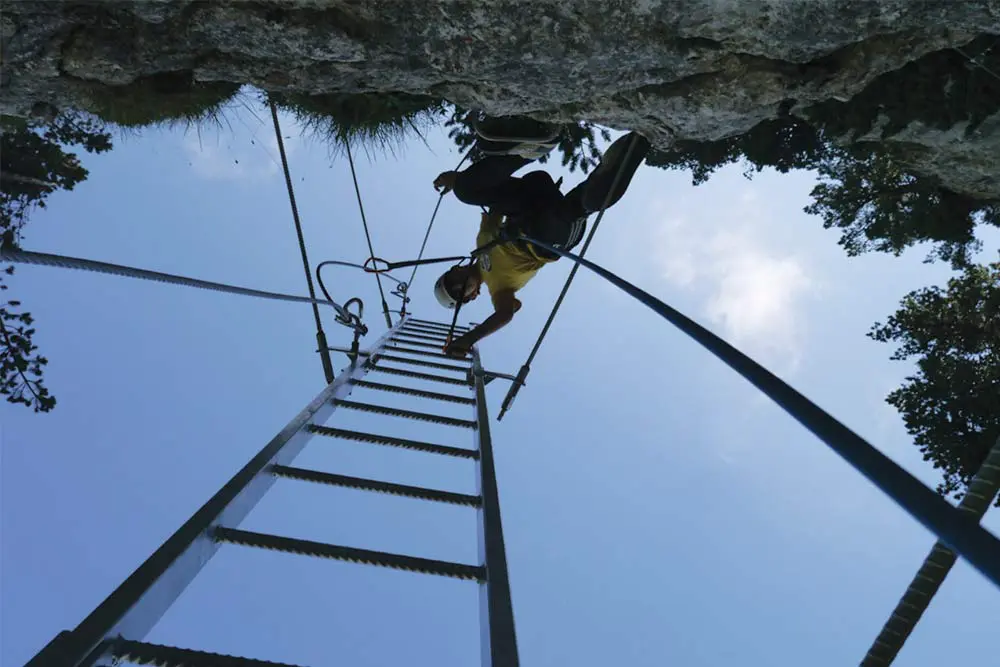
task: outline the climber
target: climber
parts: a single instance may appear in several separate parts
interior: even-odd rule
[[[435,179],[434,187],[444,194],[452,190],[463,203],[485,207],[476,241],[477,249],[497,239],[503,230],[509,237],[519,232],[569,252],[583,238],[587,215],[618,202],[651,147],[649,141],[633,132],[619,138],[607,150],[597,168],[580,184],[564,195],[548,173],[538,170],[514,178],[514,173],[555,146],[558,140],[556,129],[530,120],[504,118],[488,120],[478,126],[476,148],[484,157],[465,170],[444,172]],[[559,259],[559,255],[522,240],[500,243],[481,254],[473,264],[453,267],[436,281],[433,292],[440,304],[451,309],[476,299],[484,282],[489,290],[495,312],[471,331],[453,340],[444,350],[448,354],[461,357],[477,342],[509,323],[522,304],[514,295],[544,266]],[[608,196],[619,170],[621,174],[614,192]]]

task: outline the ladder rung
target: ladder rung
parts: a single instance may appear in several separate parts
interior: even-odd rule
[[[214,530],[214,536],[216,540],[229,543],[281,551],[291,553],[373,565],[409,571],[481,581],[485,581],[485,571],[483,567],[356,548],[253,532],[229,528],[219,527]]]
[[[416,365],[460,372],[465,373],[469,371],[468,367],[450,365],[423,360],[397,356],[388,354],[379,354],[371,358],[376,361],[381,359],[408,363]]]
[[[349,409],[401,417],[447,425],[470,428],[476,428],[476,421],[466,420],[433,414],[411,411],[379,405],[336,399],[332,402],[338,406]]]
[[[405,325],[399,329],[399,333],[417,333],[425,335],[434,335],[446,338],[449,332],[447,329],[438,329],[422,327],[415,327]],[[467,333],[467,331],[457,329],[455,332],[456,335],[461,335]]]
[[[412,323],[418,325],[429,327],[437,327],[447,330],[451,328],[451,324],[436,322],[414,318],[410,318],[405,322],[408,324]],[[454,329],[466,331],[470,328],[463,325],[458,325],[456,324]]]
[[[144,665],[155,665],[165,667],[297,667],[289,664],[227,655],[168,646],[120,639],[114,641],[111,647],[112,656],[120,661]]]
[[[414,349],[401,347],[397,344],[394,344],[385,348],[395,351],[411,354],[427,356],[446,359],[459,362],[464,361],[469,361],[468,355],[461,358],[457,358],[440,352],[432,352],[425,350]]]
[[[448,503],[472,507],[480,507],[482,498],[477,496],[368,479],[310,470],[290,466],[274,465],[270,467],[273,473],[282,477],[363,490],[367,490],[418,499]]]
[[[408,370],[385,366],[376,365],[372,370],[374,371],[397,375],[430,381],[433,381],[463,386],[471,386],[467,380],[456,378]]]
[[[435,336],[411,333],[401,330],[397,332],[396,336],[399,337],[405,336],[407,338],[438,342],[444,342],[447,338],[444,336]]]
[[[353,380],[352,384],[356,386],[381,391],[410,395],[419,397],[439,400],[468,405],[475,405],[475,399],[461,396],[387,384],[362,380]]]
[[[403,339],[398,336],[394,336],[389,340],[408,345],[424,348],[424,347],[436,350],[442,350],[443,346],[442,344],[425,342],[421,341]]]
[[[309,425],[308,430],[315,434],[375,444],[399,447],[405,449],[464,458],[478,459],[479,453],[475,450],[468,449],[387,436],[367,433],[316,425]]]
[[[433,338],[443,340],[447,339],[448,332],[425,329],[419,329],[407,327],[404,326],[397,331],[397,335],[420,336],[426,338]],[[466,332],[455,332],[460,335]]]

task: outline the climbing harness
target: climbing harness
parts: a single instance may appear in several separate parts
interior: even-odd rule
[[[519,370],[502,403],[498,418],[499,422],[511,406],[521,386],[524,385],[532,363],[575,277],[579,264],[575,263],[571,269],[562,289],[527,359]],[[616,190],[624,173],[625,168],[638,140],[638,134],[630,142],[623,160],[614,178],[597,216],[580,251],[580,257],[584,256],[608,207],[611,197]]]
[[[365,261],[365,270],[375,274],[385,273],[394,269],[409,266],[415,267],[426,264],[456,262],[452,268],[459,267],[466,261],[475,262],[478,257],[495,247],[504,243],[519,240],[503,230],[497,238],[471,251],[469,255],[454,256],[428,259],[409,260],[398,262],[389,262],[381,258],[371,257]],[[452,341],[457,323],[458,316],[464,301],[456,300],[451,324],[446,336],[446,347]],[[468,275],[461,291],[464,293],[468,285]],[[376,266],[377,261],[386,265],[382,267]],[[367,266],[370,261],[372,266]]]
[[[336,312],[336,321],[363,335],[367,334],[368,328],[362,323],[360,315],[364,308],[359,299],[351,299],[348,304],[356,302],[360,305],[358,315],[349,311],[346,304],[342,306],[331,299],[321,299],[260,290],[115,264],[93,260],[3,247],[0,251],[0,260],[16,263],[59,267],[153,281],[266,299],[300,303],[309,303],[316,307],[323,305],[332,307]]]
[[[349,140],[345,140],[346,152],[348,159],[355,192],[370,256],[374,256],[375,254],[371,237],[364,209]],[[387,328],[392,328],[393,325],[386,300],[382,284],[380,275],[375,272],[375,277],[377,284]]]

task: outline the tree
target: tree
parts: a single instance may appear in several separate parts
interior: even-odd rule
[[[981,200],[956,193],[944,187],[934,178],[920,175],[904,167],[882,144],[862,143],[847,147],[837,145],[826,139],[826,131],[800,119],[787,117],[763,121],[746,133],[717,141],[680,141],[669,150],[653,152],[647,160],[649,164],[667,169],[690,169],[694,186],[706,182],[718,168],[742,161],[747,179],[767,166],[784,174],[793,169],[809,169],[818,171],[820,182],[812,191],[813,202],[803,210],[821,217],[824,227],[843,230],[838,243],[852,256],[873,251],[901,254],[904,250],[919,243],[930,242],[935,245],[927,261],[940,260],[950,262],[955,269],[967,266],[981,245],[975,236],[976,227],[986,224],[1000,226],[1000,201]]]
[[[88,177],[88,172],[80,163],[76,154],[64,150],[65,146],[80,145],[88,152],[100,153],[112,149],[111,137],[100,122],[76,113],[58,115],[50,124],[42,126],[20,119],[4,118],[0,131],[0,223],[0,233],[12,231],[17,238],[31,208],[45,208],[45,197],[59,189],[71,190],[74,186]]]
[[[89,176],[75,153],[64,150],[68,145],[80,145],[88,152],[100,153],[112,149],[111,138],[99,122],[75,113],[60,114],[44,125],[19,119],[4,118],[0,131],[0,246],[6,248],[17,247],[23,227],[32,208],[45,208],[45,197],[59,189],[69,190]],[[47,412],[55,406],[56,401],[43,384],[43,368],[49,361],[38,354],[33,339],[34,331],[32,314],[20,310],[20,301],[0,299],[0,393],[11,403],[24,405],[38,412]],[[14,266],[3,269],[3,275],[13,275]],[[8,291],[0,276],[0,291]]]
[[[895,361],[917,357],[917,374],[908,377],[902,386],[889,394],[886,401],[900,411],[908,431],[926,459],[943,472],[944,479],[938,487],[940,493],[958,498],[1000,434],[1000,272],[1000,261],[989,265],[972,265],[948,282],[946,290],[935,286],[911,292],[902,299],[899,310],[884,324],[876,323],[868,334],[874,341],[898,343],[899,347],[891,356]]]
[[[868,148],[862,146],[849,150],[830,151],[818,164],[820,182],[811,192],[814,202],[805,208],[806,212],[820,216],[825,228],[843,229],[839,243],[852,257],[869,251],[889,252],[898,256],[905,249],[920,242],[932,242],[936,244],[927,261],[938,259],[949,262],[957,269],[968,265],[972,255],[982,248],[973,231],[980,224],[1000,225],[1000,203],[976,199],[955,193],[941,186],[935,179],[917,174],[901,166],[890,154],[872,146]]]
[[[4,301],[0,309],[0,394],[5,395],[8,402],[32,408],[36,412],[48,412],[55,406],[56,400],[43,383],[43,368],[49,360],[37,354],[37,347],[31,339],[35,331],[31,326],[33,319],[29,312],[18,312],[19,302],[15,300]],[[13,273],[13,266],[5,268],[5,272],[8,276]],[[9,287],[0,282],[0,291],[6,291]]]
[[[562,155],[561,164],[572,172],[579,168],[584,174],[600,162],[602,154],[596,139],[598,133],[604,141],[610,141],[611,135],[607,129],[588,122],[581,121],[567,124],[562,127],[556,148]],[[449,136],[463,152],[472,147],[476,138],[473,123],[477,114],[458,107],[452,107],[450,116],[445,120],[445,127],[449,128]],[[541,163],[547,163],[549,154],[537,160]]]
[[[652,152],[647,160],[648,164],[666,169],[691,169],[693,185],[699,185],[707,181],[714,172],[723,166],[745,160],[744,174],[747,178],[769,166],[782,173],[795,169],[814,169],[826,154],[834,148],[823,139],[823,134],[808,122],[788,115],[775,119],[762,121],[745,133],[716,141],[679,141],[668,150]]]

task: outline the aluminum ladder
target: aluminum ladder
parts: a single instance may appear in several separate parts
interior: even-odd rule
[[[265,667],[282,663],[147,643],[142,640],[224,543],[472,580],[479,584],[482,665],[486,667],[516,667],[519,663],[484,385],[497,375],[484,371],[476,348],[464,359],[449,358],[440,351],[450,325],[407,317],[399,322],[366,351],[335,348],[349,353],[351,363],[230,480],[72,631],[62,631],[28,663],[29,667],[86,667],[124,662],[161,665]],[[477,510],[479,563],[474,565],[409,556],[241,530],[239,525],[280,477],[473,507]],[[460,457],[476,463],[478,495],[462,494],[293,467],[293,461],[314,435],[399,447],[435,455]],[[475,438],[471,449],[335,428],[325,425],[336,410],[359,410],[381,416],[422,420],[471,430]],[[472,409],[468,420],[353,401],[347,398],[355,387],[412,395],[424,399],[464,404]],[[471,396],[401,386],[365,379],[371,373],[401,376],[430,383],[465,388]]]

